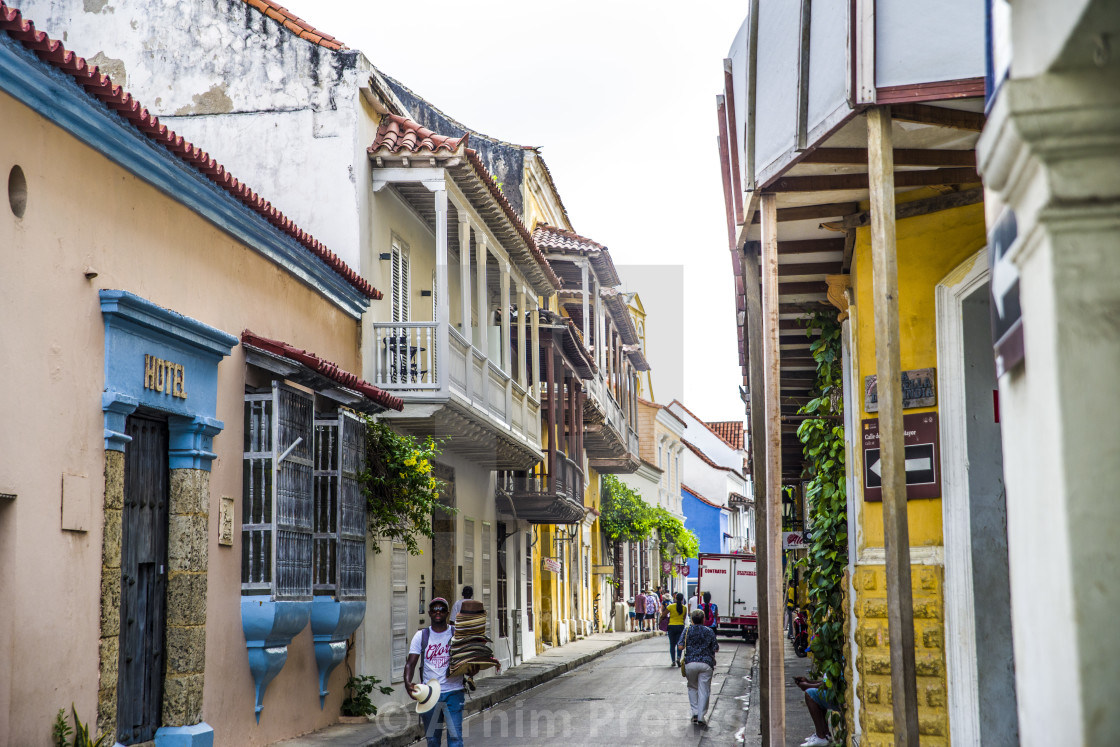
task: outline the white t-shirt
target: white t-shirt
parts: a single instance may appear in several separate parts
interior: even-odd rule
[[[423,629],[417,631],[411,642],[409,654],[421,655],[422,662],[421,681],[425,683],[432,679],[436,679],[439,683],[442,692],[450,692],[463,689],[463,676],[446,677],[450,660],[450,646],[453,635],[453,628],[449,626],[444,632],[438,633],[434,631],[430,631],[427,651],[422,654],[421,650],[423,635]]]
[[[699,602],[698,597],[694,595],[694,596],[690,597],[688,601],[688,607],[690,612],[693,610],[698,608]]]

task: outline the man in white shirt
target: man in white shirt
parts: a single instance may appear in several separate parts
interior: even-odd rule
[[[445,599],[436,596],[428,605],[428,614],[431,621],[430,627],[417,632],[412,639],[404,673],[405,690],[411,695],[416,689],[413,677],[416,664],[423,658],[421,670],[421,683],[436,679],[440,688],[439,704],[421,715],[428,747],[440,747],[444,728],[448,731],[447,747],[459,747],[463,746],[462,731],[462,714],[464,701],[463,676],[447,677],[450,660],[450,652],[453,630],[448,624],[449,605]]]
[[[473,587],[468,585],[463,587],[461,598],[454,603],[451,609],[448,619],[450,624],[454,625],[458,615],[461,610],[464,600],[473,599]]]

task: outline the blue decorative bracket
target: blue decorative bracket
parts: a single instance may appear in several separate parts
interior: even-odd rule
[[[169,418],[169,469],[180,468],[210,470],[212,460],[216,458],[216,454],[212,452],[213,437],[222,431],[224,424],[216,419],[200,416],[191,417],[173,416]]]
[[[316,660],[318,666],[320,706],[323,710],[326,696],[330,693],[327,687],[330,674],[346,656],[346,641],[363,621],[366,608],[366,601],[337,601],[330,597],[316,597],[312,605],[311,622]]]
[[[214,747],[214,729],[205,722],[190,726],[170,727],[165,726],[157,729],[155,736],[155,747]]]
[[[136,398],[114,391],[106,390],[102,395],[102,404],[104,415],[104,449],[123,452],[127,443],[133,439],[125,433],[125,424],[127,417],[137,409],[139,402]]]
[[[250,669],[255,683],[255,713],[258,724],[263,706],[264,693],[268,685],[284,666],[291,641],[307,624],[311,615],[312,601],[272,601],[265,597],[250,597],[242,597],[241,605],[243,628],[247,646]]]

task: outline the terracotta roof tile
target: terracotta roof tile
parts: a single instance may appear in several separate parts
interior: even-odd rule
[[[141,133],[199,171],[218,186],[261,216],[279,230],[293,238],[364,295],[375,300],[382,298],[382,294],[324,245],[299,227],[267,201],[234,177],[206,153],[169,129],[121,87],[113,84],[109,77],[101,74],[97,66],[90,67],[85,59],[65,49],[62,43],[37,30],[32,22],[23,19],[19,10],[8,6],[0,0],[0,29],[48,63],[70,76],[103,104],[117,112]]]
[[[745,441],[744,436],[744,424],[740,421],[716,421],[705,423],[711,430],[731,447],[737,450],[743,450]]]
[[[560,288],[562,284],[521,219],[504,194],[475,150],[466,146],[469,140],[469,133],[457,138],[442,136],[412,120],[395,114],[388,114],[383,118],[373,142],[366,150],[373,159],[380,155],[398,156],[406,152],[449,156],[458,152],[461,145],[468,162],[522,239],[554,288]]]
[[[341,368],[336,364],[284,342],[270,339],[246,330],[241,335],[241,342],[300,363],[312,370],[351,390],[359,392],[370,400],[390,409],[399,411],[403,410],[403,400],[361,379],[356,375]]]
[[[592,240],[568,230],[546,224],[540,224],[533,232],[534,238],[543,249],[567,252],[603,251],[606,247]]]
[[[719,438],[728,443],[739,450],[743,450],[743,446],[736,447],[713,428],[714,423],[709,423],[704,421],[697,416],[679,401],[675,399],[669,404],[670,408],[673,404],[677,405],[695,419],[698,423],[702,425]],[[716,421],[719,422],[727,422],[725,421]]]
[[[284,27],[297,36],[319,46],[335,51],[347,49],[346,45],[333,37],[313,27],[305,21],[271,0],[241,0],[247,5],[260,12],[267,17],[277,21]]]
[[[401,116],[390,114],[383,117],[373,142],[367,150],[371,155],[382,154],[398,155],[403,152],[414,153],[421,151],[429,153],[442,153],[451,154],[457,151],[460,146],[468,144],[469,134],[454,138],[439,135],[418,123]]]

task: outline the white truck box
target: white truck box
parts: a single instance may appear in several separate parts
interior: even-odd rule
[[[700,553],[698,559],[698,580],[697,597],[702,602],[704,592],[711,592],[711,600],[718,608],[717,634],[741,635],[750,643],[758,639],[757,572],[755,555],[746,554],[724,554]]]

